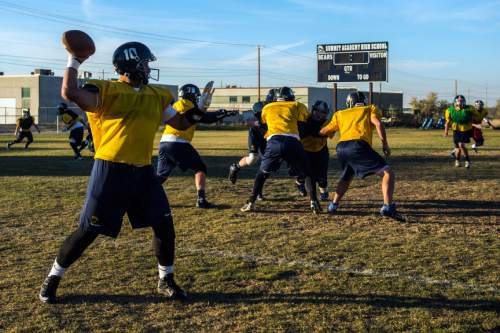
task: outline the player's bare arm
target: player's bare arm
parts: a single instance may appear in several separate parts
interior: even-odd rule
[[[84,89],[78,87],[78,72],[76,68],[69,67],[65,70],[64,74],[61,92],[62,97],[65,99],[75,103],[83,110],[87,112],[95,112],[97,108],[98,104],[98,93],[94,92]],[[81,61],[79,59],[75,61]]]
[[[378,135],[382,143],[383,147],[383,151],[386,156],[390,156],[391,152],[390,148],[388,144],[387,139],[386,132],[384,127],[380,120],[375,116],[371,116],[371,122],[375,127]]]

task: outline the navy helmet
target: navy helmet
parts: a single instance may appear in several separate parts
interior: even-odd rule
[[[262,112],[263,106],[264,108],[264,103],[260,101],[255,103],[254,103],[252,107],[252,110],[254,114],[256,114]]]
[[[271,103],[276,101],[276,89],[272,88],[271,88],[266,96],[265,102],[266,104]]]
[[[194,104],[197,104],[198,100],[201,95],[200,89],[195,85],[193,84],[186,84],[182,86],[181,86],[179,90],[179,98],[186,99],[190,101]]]
[[[455,95],[453,102],[454,106],[460,108],[464,108],[466,105],[466,100],[464,96],[462,95],[457,95],[456,97]]]
[[[159,80],[159,70],[150,68],[149,67],[148,63],[156,60],[156,58],[147,46],[139,42],[129,42],[124,44],[123,44],[116,49],[113,54],[112,60],[115,70],[118,74],[127,76],[131,79],[140,81],[144,84],[147,84],[150,78],[154,80]],[[158,74],[154,77],[150,76],[152,71],[154,71]]]
[[[292,89],[289,87],[283,86],[285,87],[278,88],[276,92],[276,100],[279,101],[295,101],[295,96]]]
[[[355,106],[357,105],[355,104],[362,104],[366,105],[366,99],[365,95],[361,92],[359,91],[349,93],[346,99],[346,104],[347,108],[351,108]]]

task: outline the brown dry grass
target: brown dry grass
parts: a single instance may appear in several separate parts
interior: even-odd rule
[[[398,177],[396,200],[400,209],[413,222],[404,224],[379,218],[380,194],[378,178],[354,182],[337,216],[314,216],[307,210],[307,202],[297,197],[292,180],[281,175],[270,180],[265,189],[266,202],[259,203],[259,211],[246,215],[238,211],[249,193],[255,169],[244,170],[236,187],[226,180],[227,166],[246,152],[246,133],[242,131],[199,131],[194,142],[209,166],[207,197],[218,206],[205,212],[194,208],[195,193],[192,174],[176,173],[165,186],[174,212],[177,235],[176,279],[191,293],[191,301],[184,304],[168,302],[155,294],[157,270],[150,242],[151,230],[131,231],[127,224],[117,240],[99,238],[65,276],[59,290],[60,304],[46,305],[37,301],[37,292],[63,239],[75,226],[84,198],[91,161],[73,162],[64,136],[36,135],[32,150],[0,151],[0,330],[9,332],[54,331],[80,332],[85,331],[129,332],[158,331],[436,331],[458,332],[498,330],[500,301],[499,263],[500,253],[499,223],[500,209],[500,131],[485,131],[486,147],[478,154],[472,153],[473,168],[453,168],[449,157],[450,139],[441,139],[441,131],[390,129],[389,136],[394,151],[390,161]],[[330,186],[339,174],[332,148]],[[0,135],[0,146],[11,138]]]

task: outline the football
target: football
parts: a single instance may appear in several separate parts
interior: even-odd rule
[[[95,45],[92,39],[89,35],[82,31],[78,30],[70,30],[63,33],[62,38],[62,42],[66,50],[75,56],[79,58],[87,58],[95,53]]]

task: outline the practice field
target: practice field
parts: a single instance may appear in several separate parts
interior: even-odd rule
[[[227,167],[246,153],[246,131],[198,131],[194,143],[208,165],[207,198],[217,206],[207,211],[194,208],[196,194],[192,174],[176,172],[165,186],[173,210],[177,236],[176,278],[191,295],[188,303],[169,302],[156,294],[157,268],[151,245],[152,230],[132,230],[126,221],[117,240],[100,237],[65,275],[58,290],[59,304],[47,305],[38,301],[37,294],[63,240],[75,227],[84,198],[92,161],[87,152],[85,161],[72,161],[66,135],[36,134],[32,148],[26,151],[19,145],[9,152],[3,148],[11,136],[0,135],[0,332],[59,332],[106,331],[110,332],[189,331],[406,331],[479,332],[500,330],[500,131],[485,130],[486,146],[477,154],[471,151],[472,169],[454,168],[450,158],[451,138],[442,138],[442,131],[391,129],[387,132],[394,154],[389,160],[397,174],[396,199],[399,210],[411,220],[405,224],[377,216],[381,203],[380,180],[376,177],[355,181],[336,216],[311,214],[307,200],[298,196],[292,179],[286,177],[285,168],[264,187],[265,202],[257,202],[257,212],[246,214],[239,211],[250,193],[256,168],[243,170],[236,186],[227,181]],[[331,156],[329,185],[332,189],[339,172],[334,153],[335,141],[329,141]]]

